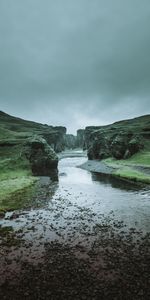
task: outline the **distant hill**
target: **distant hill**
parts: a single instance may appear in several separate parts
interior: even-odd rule
[[[57,153],[58,152],[64,150],[65,145],[64,136],[66,133],[66,129],[65,127],[57,126],[50,126],[48,125],[35,122],[26,120],[12,116],[2,111],[0,111],[0,145],[1,145],[6,142],[7,144],[11,144],[23,142],[25,139],[34,135],[38,135],[41,137],[45,138],[49,145],[51,145]]]

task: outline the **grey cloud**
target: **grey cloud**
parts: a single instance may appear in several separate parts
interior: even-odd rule
[[[150,23],[150,0],[104,0],[63,0],[28,0],[24,1],[16,0],[1,0],[0,5],[0,97],[1,109],[13,114],[50,124],[59,124],[66,125],[71,132],[81,126],[103,124],[124,118],[132,117],[142,114],[149,113],[150,79],[150,37],[149,33]]]

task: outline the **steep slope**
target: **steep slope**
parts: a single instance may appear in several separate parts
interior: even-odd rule
[[[58,158],[55,152],[59,152],[65,149],[65,141],[66,127],[55,127],[21,119],[9,115],[1,111],[0,114],[0,181],[0,209],[19,207],[19,201],[13,200],[17,199],[16,195],[33,184],[37,179],[31,175],[45,176],[49,176],[56,179],[57,173]],[[9,205],[7,205],[7,199],[9,199]]]
[[[12,144],[19,143],[29,137],[33,136],[33,134],[40,136],[45,139],[48,143],[54,150],[55,152],[59,152],[63,150],[64,150],[65,144],[65,140],[64,138],[66,133],[66,129],[65,127],[57,126],[56,127],[50,126],[47,125],[25,120],[11,116],[1,111],[0,112],[0,144],[2,144],[6,141],[8,143]]]
[[[135,181],[141,181],[146,183],[150,183],[150,115],[147,115],[139,117],[133,119],[121,121],[106,126],[92,127],[86,127],[84,135],[85,142],[85,146],[87,150],[89,160],[102,160],[102,162],[112,170],[114,170],[110,172],[115,176]],[[101,164],[97,162],[96,169],[101,173]],[[91,164],[90,170],[94,171],[95,169]]]
[[[149,143],[150,139],[150,115],[146,115],[138,118],[116,122],[110,125],[97,127],[86,127],[85,132],[85,141],[86,147],[88,151],[88,155],[89,159],[102,159],[107,158],[111,156],[117,159],[123,159],[131,157],[134,154],[143,149]]]

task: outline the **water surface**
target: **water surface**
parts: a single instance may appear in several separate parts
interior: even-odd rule
[[[59,169],[62,175],[59,179],[59,187],[54,197],[58,195],[58,194],[67,199],[68,198],[72,203],[91,209],[94,213],[99,214],[103,214],[107,217],[113,210],[114,216],[116,219],[124,221],[128,226],[133,227],[139,228],[145,231],[149,231],[150,229],[149,214],[150,216],[150,192],[149,188],[140,188],[132,183],[124,182],[110,177],[106,175],[102,175],[94,173],[75,167],[85,162],[87,158],[79,158],[65,158],[59,162]]]

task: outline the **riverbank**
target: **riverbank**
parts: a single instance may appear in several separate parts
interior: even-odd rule
[[[101,160],[89,160],[79,167],[86,170],[99,173],[106,174],[122,179],[127,180],[138,183],[150,184],[150,152],[142,151],[141,152],[134,155],[130,158],[125,160],[119,160],[112,158],[105,159],[100,161]]]
[[[9,148],[5,149],[5,153],[2,148],[0,151],[1,156],[0,161],[0,214],[3,215],[6,211],[18,209],[22,208],[30,204],[28,200],[31,196],[34,191],[34,187],[37,187],[36,183],[40,182],[40,177],[32,176],[31,170],[27,160],[18,158],[18,154],[20,151],[18,148],[14,147],[13,150]],[[75,157],[86,157],[86,152],[84,152],[78,148],[78,149],[62,151],[58,155],[59,160],[64,158]]]

